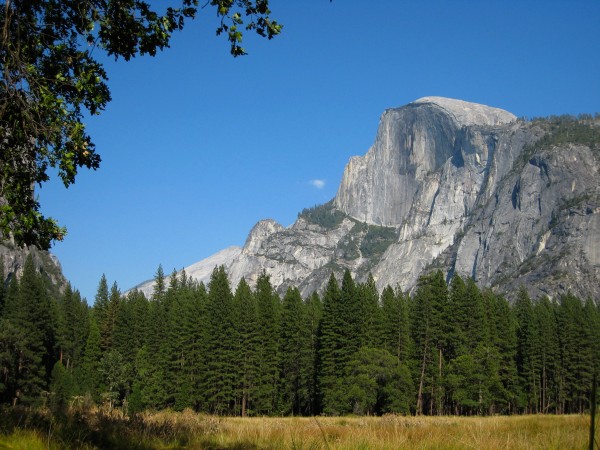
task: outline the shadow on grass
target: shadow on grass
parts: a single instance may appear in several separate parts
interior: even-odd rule
[[[160,423],[144,421],[142,416],[127,417],[118,413],[108,413],[97,410],[91,411],[83,411],[53,412],[47,409],[18,407],[0,407],[0,435],[10,436],[21,431],[33,432],[47,440],[47,448],[72,449],[85,449],[148,450],[160,448],[179,449],[185,448],[215,450],[257,450],[261,448],[251,441],[243,441],[225,443],[220,441],[209,427],[214,425],[200,422],[193,425],[174,421],[165,421]]]
[[[151,428],[138,418],[129,418],[122,416],[105,414],[101,412],[90,413],[79,411],[54,413],[46,409],[22,408],[11,408],[5,407],[0,409],[0,433],[10,435],[20,430],[34,431],[43,436],[48,436],[50,444],[54,445],[60,448],[87,448],[148,450],[167,445],[171,448],[185,448],[191,436],[189,430],[180,429],[172,424],[153,424]]]

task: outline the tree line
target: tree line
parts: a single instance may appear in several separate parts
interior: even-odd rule
[[[166,277],[159,266],[153,293],[149,299],[137,290],[123,295],[115,282],[110,289],[105,276],[101,278],[92,308],[68,285],[63,294],[54,294],[28,258],[21,278],[13,277],[6,287],[0,282],[0,404],[47,405],[55,408],[99,404],[122,408],[129,413],[150,409],[193,410],[224,415],[404,414],[469,415],[539,413],[580,413],[588,410],[593,376],[599,373],[600,337],[600,305],[590,299],[584,300],[568,294],[553,300],[543,296],[532,301],[523,287],[512,302],[455,274],[448,285],[441,270],[421,277],[412,296],[388,286],[379,294],[372,276],[364,283],[356,282],[347,270],[340,281],[332,274],[323,292],[304,299],[294,286],[280,299],[265,273],[260,275],[253,290],[243,278],[233,290],[224,267],[216,267],[207,286],[190,279],[184,272]]]

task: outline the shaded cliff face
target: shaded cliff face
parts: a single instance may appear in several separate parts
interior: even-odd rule
[[[30,254],[33,259],[34,265],[39,272],[49,281],[50,285],[55,287],[59,291],[63,290],[67,282],[63,275],[60,264],[57,258],[49,252],[40,250],[34,247],[30,247],[20,248],[9,242],[0,243],[0,262],[3,262],[5,279],[0,281],[7,283],[16,276],[21,277],[25,261]]]
[[[302,213],[295,224],[287,229],[271,220],[261,221],[252,230],[242,250],[225,264],[234,286],[243,276],[252,284],[264,269],[281,294],[290,285],[298,286],[304,296],[322,288],[332,271],[338,276],[347,268],[361,282],[372,272],[380,290],[388,284],[410,291],[415,285],[420,274],[438,267],[451,277],[454,273],[475,278],[482,287],[491,287],[510,296],[523,283],[535,297],[543,292],[553,296],[570,290],[578,295],[600,297],[600,176],[598,172],[600,149],[600,123],[598,119],[523,122],[506,111],[481,105],[436,97],[426,97],[401,108],[384,111],[374,144],[365,156],[350,158],[337,194],[331,203]]]
[[[0,234],[0,264],[2,264],[4,278],[0,277],[0,283],[8,284],[13,277],[21,278],[26,259],[31,254],[34,265],[40,274],[55,288],[57,292],[62,292],[68,282],[64,277],[60,263],[56,257],[47,251],[39,250],[35,246],[27,247],[20,247],[16,246],[12,238],[6,238]],[[5,204],[6,200],[0,196],[0,205]]]
[[[533,295],[547,294],[551,296],[569,291],[576,292],[583,296],[591,294],[598,298],[600,292],[597,281],[600,276],[600,180],[598,154],[586,145],[565,144],[541,148],[518,161],[512,171],[499,183],[493,197],[482,203],[469,222],[453,256],[455,260],[454,268],[457,272],[471,275],[485,286],[496,286],[502,291],[514,291],[523,283]]]

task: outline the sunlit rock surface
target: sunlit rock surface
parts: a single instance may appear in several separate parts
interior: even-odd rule
[[[420,274],[435,268],[442,269],[449,279],[454,273],[474,277],[479,284],[510,295],[523,283],[534,296],[544,293],[554,295],[570,291],[578,295],[600,297],[600,186],[598,151],[585,146],[568,143],[531,151],[532,145],[547,132],[535,123],[517,120],[513,114],[497,108],[440,97],[425,97],[400,108],[390,109],[383,113],[374,143],[364,156],[352,157],[346,167],[336,197],[323,207],[332,214],[344,214],[335,224],[324,226],[303,215],[288,229],[271,220],[260,221],[251,231],[243,248],[231,251],[218,263],[226,266],[234,287],[242,276],[252,285],[264,270],[281,295],[291,285],[297,286],[305,296],[323,287],[332,272],[339,276],[348,268],[359,281],[372,273],[380,290],[387,285],[398,286],[405,291],[413,289]],[[206,282],[218,260],[213,256],[199,263],[205,270],[199,278]]]

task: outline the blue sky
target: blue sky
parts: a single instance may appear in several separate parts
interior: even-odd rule
[[[364,154],[373,141],[381,113],[388,108],[401,106],[423,96],[443,96],[491,105],[526,117],[600,112],[600,2],[596,0],[497,1],[305,0],[270,0],[272,17],[284,24],[282,35],[271,41],[246,36],[244,43],[248,56],[232,59],[225,39],[215,37],[216,17],[209,10],[202,10],[199,17],[173,39],[171,48],[153,58],[143,57],[127,62],[104,59],[113,99],[103,113],[86,123],[103,161],[98,171],[81,171],[76,183],[67,190],[58,182],[47,183],[39,193],[43,211],[68,227],[68,236],[52,248],[62,264],[64,274],[91,304],[102,273],[125,290],[153,276],[160,263],[167,272],[185,267],[231,245],[242,245],[252,226],[260,219],[272,218],[286,226],[293,223],[301,209],[333,199],[345,165],[351,156]]]

